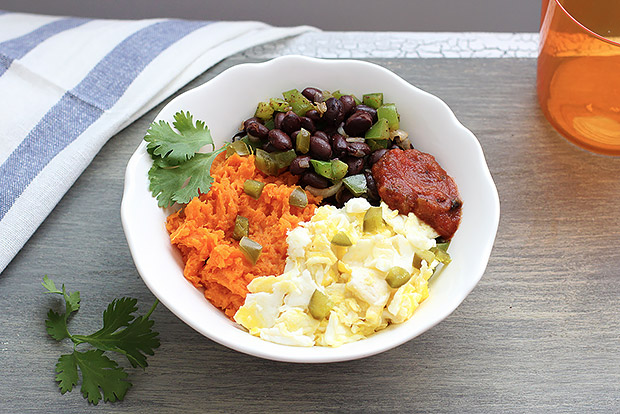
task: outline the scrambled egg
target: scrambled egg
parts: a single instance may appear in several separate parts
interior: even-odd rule
[[[364,215],[371,206],[364,198],[350,199],[342,209],[327,205],[318,208],[311,220],[290,231],[287,237],[288,253],[285,269],[282,275],[255,278],[248,286],[249,291],[244,304],[233,317],[253,335],[275,343],[298,346],[326,346],[335,347],[365,338],[392,323],[401,323],[410,318],[418,305],[428,297],[427,281],[438,263],[435,259],[430,264],[423,260],[419,270],[413,266],[414,253],[434,247],[437,233],[411,213],[407,216],[400,215],[382,202],[383,227],[376,232],[370,233],[362,231]],[[309,312],[309,304],[315,289],[327,295],[333,305],[327,317],[317,321]],[[398,288],[391,288],[386,281],[386,275],[393,266],[400,266],[412,275],[410,280]],[[333,236],[340,232],[345,233],[353,244],[349,247],[337,246],[331,243]]]

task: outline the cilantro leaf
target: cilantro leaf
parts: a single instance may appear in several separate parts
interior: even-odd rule
[[[111,334],[112,333],[121,327],[126,326],[134,319],[133,312],[137,311],[137,299],[125,297],[120,299],[116,299],[111,302],[103,314],[103,320],[104,326],[100,331],[90,336]]]
[[[45,275],[43,279],[42,285],[48,290],[48,293],[53,293],[62,294],[63,292],[56,287],[54,282],[46,275]]]
[[[155,160],[148,174],[150,181],[149,189],[156,198],[160,207],[168,207],[176,202],[186,204],[201,193],[205,193],[209,191],[210,187],[214,180],[210,173],[211,166],[214,159],[226,148],[222,148],[207,154],[198,153],[192,158],[181,164],[175,167],[169,168],[165,168],[163,162]]]
[[[100,330],[90,335],[75,335],[74,338],[79,341],[88,343],[99,349],[117,352],[125,355],[133,367],[139,366],[143,368],[147,367],[146,355],[153,355],[155,350],[160,344],[157,332],[152,331],[153,321],[145,317],[134,318],[133,314],[137,309],[136,304],[138,300],[129,298],[121,298],[113,301],[106,310],[103,317],[104,325]]]
[[[81,391],[83,395],[90,402],[96,405],[102,399],[101,392],[103,392],[103,397],[104,401],[112,402],[123,399],[128,389],[132,386],[131,382],[127,381],[128,374],[114,361],[103,355],[103,350],[91,350],[84,352],[74,351],[72,355],[82,374],[82,382]],[[74,379],[69,376],[69,380]]]
[[[47,333],[53,338],[58,341],[62,340],[69,337],[65,315],[57,313],[50,309],[47,315],[48,317],[45,322]]]
[[[177,165],[188,160],[193,157],[196,152],[205,145],[213,145],[213,141],[209,130],[203,121],[197,120],[194,126],[193,117],[189,112],[180,111],[175,114],[173,124],[178,132],[174,131],[168,122],[162,120],[152,123],[146,134],[144,139],[148,142],[147,149],[152,155],[160,157],[165,160],[167,166]]]
[[[65,313],[58,313],[50,310],[47,315],[48,317],[45,321],[46,329],[49,335],[58,341],[70,337],[67,326],[67,321],[70,315],[78,310],[80,305],[80,296],[79,292],[75,292],[71,293],[66,291],[64,284],[62,286],[62,290],[58,289],[53,281],[46,276],[45,275],[42,284],[48,291],[48,293],[53,293],[62,295],[65,300]]]
[[[134,368],[138,366],[145,368],[148,366],[146,355],[153,355],[155,350],[160,344],[157,332],[151,331],[154,321],[142,316],[137,318],[124,329],[110,335],[109,340],[107,345],[111,345],[110,350],[123,353]],[[102,343],[99,347],[104,350],[104,344]],[[98,338],[101,340],[106,338]]]
[[[77,362],[74,353],[70,354],[65,354],[60,357],[56,365],[56,370],[57,374],[55,379],[59,382],[59,386],[62,394],[72,390],[74,386],[78,384],[78,379]]]
[[[67,317],[73,312],[79,311],[80,303],[80,295],[79,291],[74,292],[70,293],[65,291],[64,283],[62,287],[63,291],[63,295],[65,299],[66,303],[66,313]]]

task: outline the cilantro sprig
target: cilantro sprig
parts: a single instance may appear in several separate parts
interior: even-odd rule
[[[198,120],[194,123],[193,116],[188,112],[180,111],[173,116],[174,120],[172,127],[168,122],[162,120],[152,123],[148,130],[144,139],[147,143],[147,150],[153,159],[153,165],[148,173],[150,182],[149,189],[156,198],[160,207],[168,207],[175,203],[186,204],[201,193],[208,192],[214,180],[210,174],[212,162],[224,149],[215,150],[215,146],[210,131],[203,121]],[[214,151],[207,153],[198,153],[200,149],[210,144]]]
[[[96,405],[101,400],[112,402],[123,399],[127,391],[132,385],[125,370],[103,353],[110,351],[122,354],[127,358],[132,367],[148,367],[147,355],[154,355],[154,350],[159,347],[158,333],[152,330],[154,322],[149,318],[157,305],[157,299],[146,316],[133,316],[137,309],[137,299],[125,297],[113,300],[103,314],[103,327],[91,335],[70,334],[68,327],[68,322],[71,316],[80,309],[80,292],[67,292],[64,285],[59,289],[52,280],[45,276],[42,284],[48,292],[61,295],[65,302],[65,313],[59,313],[49,309],[45,323],[48,334],[58,341],[69,338],[73,343],[73,353],[61,355],[56,365],[56,380],[62,394],[72,390],[79,383],[79,372],[82,380],[81,392],[88,401]],[[88,344],[96,349],[78,351],[77,347],[82,344]]]

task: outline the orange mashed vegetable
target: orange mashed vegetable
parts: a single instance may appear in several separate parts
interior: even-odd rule
[[[228,317],[232,317],[243,303],[248,292],[247,286],[255,277],[282,274],[284,269],[288,245],[286,241],[287,232],[302,222],[310,220],[320,199],[308,194],[308,204],[304,209],[289,205],[289,196],[294,189],[298,178],[287,172],[276,177],[267,176],[255,168],[254,156],[242,157],[235,154],[227,159],[222,152],[213,163],[210,174],[215,180],[208,192],[193,199],[181,210],[168,216],[166,225],[172,244],[178,247],[185,263],[184,275],[196,288],[204,288],[204,295],[213,305],[223,310]],[[250,225],[248,237],[262,245],[262,252],[256,264],[252,265],[239,248],[239,244],[232,236],[237,214],[248,218]],[[247,178],[267,183],[259,199],[255,200],[244,192],[243,185]]]

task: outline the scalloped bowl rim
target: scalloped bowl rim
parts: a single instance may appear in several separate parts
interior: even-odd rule
[[[409,132],[416,148],[431,153],[456,181],[464,201],[462,221],[450,247],[453,262],[432,278],[429,284],[430,296],[418,308],[411,319],[401,324],[392,325],[366,339],[335,348],[321,347],[298,347],[275,344],[250,335],[208,302],[200,291],[184,278],[180,254],[171,246],[165,227],[165,218],[171,210],[158,208],[148,189],[148,169],[152,163],[143,140],[128,162],[121,208],[122,224],[135,265],[145,284],[160,301],[178,317],[201,334],[222,345],[250,355],[278,361],[312,363],[337,362],[365,357],[389,350],[418,336],[449,316],[475,287],[486,269],[499,224],[499,198],[480,145],[475,136],[459,122],[447,105],[437,97],[415,87],[387,69],[372,63],[354,60],[330,60],[296,56],[285,56],[259,63],[245,63],[231,67],[207,82],[174,98],[160,111],[155,120],[172,120],[172,115],[179,110],[188,111],[208,125],[216,142],[220,145],[232,136],[243,119],[252,116],[256,103],[289,89],[311,86],[357,94],[382,91],[390,102],[395,102],[401,115],[402,128]]]

